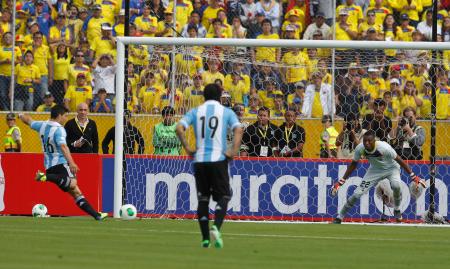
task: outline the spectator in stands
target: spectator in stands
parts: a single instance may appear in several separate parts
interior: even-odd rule
[[[50,17],[51,9],[51,5],[49,8],[48,4],[41,0],[36,1],[35,10],[35,19],[37,22],[39,26],[39,30],[47,37],[49,36],[49,29],[53,22],[51,15]]]
[[[245,110],[245,114],[244,114],[246,118],[256,118],[258,114],[259,107],[260,101],[259,97],[256,93],[249,96],[249,104],[247,108]]]
[[[366,13],[373,12],[375,13],[375,23],[380,25],[384,25],[383,24],[387,15],[393,13],[386,7],[384,2],[387,2],[384,0],[375,0],[374,2],[374,6],[368,8],[366,12]]]
[[[424,82],[422,90],[418,95],[418,98],[420,98],[422,102],[422,106],[418,109],[420,109],[418,113],[421,119],[430,119],[431,117],[431,107],[432,105],[431,96],[432,82],[428,80]]]
[[[10,99],[8,94],[10,89],[11,78],[12,50],[12,36],[11,32],[5,32],[2,37],[2,45],[3,45],[0,49],[0,110],[8,110],[10,106]],[[19,47],[16,46],[14,49],[15,57],[15,64],[20,64],[22,59],[22,53]]]
[[[306,40],[312,40],[313,38],[313,34],[319,30],[322,34],[322,36],[328,36],[328,35],[330,31],[330,26],[328,26],[325,22],[325,17],[324,13],[319,11],[315,15],[314,19],[314,23],[310,24],[306,29],[303,35],[303,39]]]
[[[139,101],[140,99],[141,108],[144,113],[152,113],[159,109],[158,107],[159,103],[158,102],[157,97],[162,94],[165,90],[158,86],[155,81],[155,74],[152,72],[147,72],[143,80],[145,84],[141,87],[138,93]]]
[[[367,130],[372,130],[375,132],[377,139],[382,141],[389,142],[388,135],[392,129],[392,122],[390,118],[384,115],[384,112],[386,108],[386,104],[383,99],[375,99],[373,105],[374,114],[368,114],[363,118],[362,125],[363,130],[364,134]]]
[[[48,86],[52,84],[54,75],[53,71],[53,59],[52,59],[49,47],[43,44],[43,33],[39,32],[33,33],[33,44],[29,49],[33,52],[34,58],[34,64],[39,67],[41,76],[40,81],[40,87],[35,87],[33,105],[37,105],[42,103],[44,94],[48,91]]]
[[[345,119],[343,124],[343,128],[336,139],[336,146],[340,148],[338,152],[338,158],[348,159],[352,159],[354,154],[355,147],[360,143],[362,136],[362,130],[358,118],[352,115],[348,115]]]
[[[208,6],[202,2],[204,1],[200,0],[193,0],[193,8],[195,12],[196,10],[199,14],[201,19],[203,12],[206,8]]]
[[[396,23],[393,15],[388,13],[385,17],[384,22],[383,20],[382,30],[384,34],[384,40],[387,41],[393,41],[397,40],[397,35],[396,37],[397,31],[397,23]],[[395,62],[396,50],[385,50],[385,53],[387,62]],[[379,1],[381,0],[376,0]]]
[[[294,84],[294,93],[288,95],[287,97],[287,101],[288,107],[295,103],[300,105],[300,112],[301,110],[301,106],[303,103],[305,91],[305,84],[302,82],[298,82]]]
[[[360,115],[359,109],[363,101],[361,77],[359,76],[348,76],[345,80],[347,84],[342,85],[339,92],[337,101],[337,106],[340,110],[338,115],[344,118],[350,117],[359,118],[359,113]]]
[[[68,47],[63,43],[61,43],[55,47],[55,45],[50,45],[50,50],[52,55],[54,66],[54,78],[53,82],[49,87],[49,91],[55,99],[56,103],[62,105],[63,101],[64,95],[68,87],[69,71],[70,62],[72,58],[71,54]]]
[[[156,17],[159,21],[163,21],[165,18],[165,10],[167,9],[164,7],[168,5],[168,1],[154,0],[150,0],[149,2],[148,0],[148,5],[151,11],[150,15]],[[141,3],[137,4],[139,5],[139,9],[137,14],[139,14],[142,10],[145,3],[144,1],[136,1]],[[173,11],[173,5],[172,7],[172,13]]]
[[[397,27],[396,33],[397,41],[402,41],[409,42],[413,40],[412,38],[412,34],[415,29],[415,27],[410,25],[410,20],[408,14],[401,14],[400,18],[401,20],[401,24],[398,26]]]
[[[294,92],[294,84],[298,82],[306,82],[308,79],[308,68],[310,65],[309,56],[299,48],[290,48],[287,53],[284,54],[282,59],[283,67],[281,67],[281,72],[282,76],[281,77],[284,84],[285,93],[290,94]],[[290,66],[297,66],[295,67],[288,67]]]
[[[177,156],[181,154],[181,143],[177,136],[175,132],[177,122],[174,118],[175,113],[175,109],[169,106],[165,106],[162,110],[163,121],[155,125],[153,133],[153,137],[154,155],[175,155]]]
[[[416,124],[416,111],[413,107],[408,107],[403,110],[403,116],[398,122],[397,127],[392,130],[390,135],[392,138],[391,143],[396,151],[402,159],[407,160],[421,160],[423,157],[422,147],[425,141],[425,129],[422,127]]]
[[[282,38],[284,38],[287,25],[288,26],[292,26],[295,30],[295,39],[300,39],[301,35],[305,29],[307,27],[301,23],[300,20],[301,12],[303,12],[299,9],[291,9],[291,10],[287,12],[285,16],[285,20],[281,27],[282,33]]]
[[[239,103],[244,103],[244,101],[249,93],[249,89],[247,88],[243,79],[241,76],[240,72],[232,72],[231,75],[232,80],[230,84],[225,84],[224,86],[224,90],[229,92],[231,96],[232,102],[232,104]]]
[[[41,79],[40,70],[38,66],[34,64],[34,56],[32,51],[27,50],[24,55],[24,59],[23,63],[16,65],[15,70],[16,80],[16,84],[14,92],[14,109],[17,111],[31,111],[33,107],[34,99],[33,95],[35,89],[39,88],[39,83],[41,83]]]
[[[176,2],[176,19],[177,23],[181,26],[183,26],[188,22],[188,18],[192,11],[194,10],[192,5],[192,1],[188,0],[173,0],[172,2],[171,0],[167,6],[166,11],[169,10],[173,11],[174,9],[174,2]],[[167,14],[166,12],[165,15]]]
[[[81,37],[79,43],[80,44],[77,50],[81,52],[82,55],[83,53],[83,57],[78,60],[82,61],[81,64],[85,64],[87,67],[91,66],[93,62],[95,59],[94,55],[94,51],[92,50],[90,45],[88,41],[85,37]],[[77,63],[77,59],[75,59],[75,63]],[[90,78],[89,82],[91,80]]]
[[[246,28],[242,26],[241,20],[239,16],[236,16],[232,18],[232,26],[231,24],[232,32],[232,38],[246,38],[247,34],[247,30]]]
[[[263,90],[264,88],[264,82],[268,80],[272,80],[275,81],[276,85],[281,85],[281,80],[278,74],[273,70],[271,65],[266,61],[263,61],[257,68],[258,72],[252,77],[252,81],[253,85],[252,86],[251,93],[255,93],[256,91]]]
[[[403,15],[403,14],[407,15],[410,20],[410,24],[415,28],[419,22],[419,13],[421,13],[423,9],[422,5],[421,0],[398,0],[396,1],[391,1],[390,3],[392,8],[398,12]]]
[[[99,89],[104,88],[107,92],[108,96],[111,100],[115,94],[115,81],[116,65],[113,58],[111,54],[103,54],[98,56],[92,65],[95,83],[94,92],[96,94]]]
[[[432,10],[430,9],[426,11],[426,17],[425,21],[421,21],[417,26],[417,30],[423,35],[426,41],[432,41]],[[442,41],[442,30],[440,25],[438,23],[437,27],[438,41]]]
[[[199,74],[195,74],[193,77],[193,85],[189,87],[186,88],[184,92],[184,98],[185,106],[188,110],[194,107],[196,107],[202,104],[203,104],[204,100],[203,93],[204,88],[202,80],[202,76]]]
[[[385,101],[386,105],[386,109],[384,113],[386,116],[392,119],[397,119],[398,115],[399,104],[398,103],[398,99],[393,99],[391,91],[387,91],[383,93],[383,100]],[[392,81],[391,84],[393,84]]]
[[[210,58],[207,62],[208,70],[202,73],[202,77],[204,85],[211,84],[209,83],[214,83],[216,79],[217,79],[221,80],[223,85],[224,79],[225,79],[223,75],[219,70],[219,65],[220,63],[218,59],[214,58]]]
[[[305,96],[302,108],[302,116],[309,118],[320,118],[324,115],[331,115],[335,113],[335,107],[333,107],[332,97],[332,93],[331,84],[323,83],[321,73],[316,72],[312,74],[312,83],[307,86],[305,92]]]
[[[277,142],[272,150],[274,151],[274,155],[278,157],[303,157],[303,149],[306,139],[306,133],[303,127],[296,124],[296,111],[291,108],[286,111],[285,116],[285,121],[275,132],[275,141]]]
[[[31,46],[32,46],[33,41],[33,37],[34,33],[39,32],[40,32],[39,27],[39,26],[36,20],[34,20],[29,22],[28,23],[28,34],[25,35],[24,40],[24,46],[27,48]],[[43,37],[43,44],[49,44],[47,43],[47,39],[44,35]]]
[[[112,34],[114,37],[119,36],[124,36],[125,20],[125,10],[123,9],[121,9],[118,14],[116,23],[114,24],[112,28],[113,28]]]
[[[116,39],[114,36],[113,37],[111,24],[107,23],[103,23],[101,26],[101,36],[94,38],[93,43],[91,43],[91,47],[94,52],[96,57],[106,54],[115,55],[116,53]]]
[[[257,120],[256,122],[248,126],[244,132],[242,140],[241,152],[240,155],[243,156],[268,157],[273,156],[274,145],[275,147],[277,143],[275,137],[275,131],[279,128],[270,122],[270,110],[266,107],[261,107],[258,111]]]
[[[101,5],[97,4],[95,4],[91,6],[92,14],[84,23],[82,30],[82,31],[86,33],[86,37],[89,43],[92,44],[95,38],[101,36],[101,26],[102,24],[107,22],[107,21],[102,15],[102,9]]]
[[[208,6],[204,9],[202,17],[202,25],[208,30],[212,22],[216,17],[217,19],[217,13],[219,10],[223,10],[223,7],[220,6],[218,0],[209,0],[208,2]]]
[[[138,31],[142,33],[144,37],[154,37],[156,32],[157,32],[157,26],[158,21],[156,17],[150,15],[151,10],[150,6],[146,5],[143,9],[142,15],[137,17],[134,22],[136,26]]]
[[[124,113],[124,118],[125,122],[124,127],[124,136],[123,134],[124,141],[123,154],[135,154],[136,150],[135,148],[137,143],[138,147],[137,150],[137,154],[143,154],[145,149],[145,142],[143,137],[139,130],[134,126],[130,122],[132,115],[130,111],[126,110]],[[109,154],[109,144],[112,142],[113,145],[111,154],[114,154],[115,148],[115,125],[109,129],[102,142],[102,150],[103,154]]]
[[[71,5],[68,11],[67,26],[71,34],[72,38],[72,44],[76,47],[80,46],[79,45],[79,41],[81,36],[80,32],[84,22],[87,18],[87,9],[83,7],[78,8],[77,6],[73,5]]]
[[[277,33],[280,28],[280,4],[275,0],[261,0],[256,3],[256,7],[257,13],[261,13],[260,12],[264,13],[265,18],[269,20],[271,23],[271,25],[273,33]]]
[[[56,104],[52,95],[50,92],[46,92],[44,96],[44,103],[38,106],[36,110],[36,112],[50,112],[52,107],[56,105]]]
[[[336,140],[339,134],[333,125],[332,119],[330,115],[324,115],[321,121],[324,128],[324,131],[321,133],[320,138],[320,147],[321,145],[320,154],[320,158],[337,158],[338,152],[338,146],[337,148]]]
[[[264,90],[260,90],[258,91],[258,95],[261,101],[263,106],[268,107],[272,111],[275,107],[275,101],[274,99],[277,94],[283,94],[277,86],[276,82],[273,80],[268,80],[264,82]]]
[[[92,91],[92,87],[86,84],[86,76],[83,72],[79,72],[77,76],[76,82],[76,86],[70,85],[67,90],[64,97],[64,106],[70,111],[76,111],[77,107],[80,103],[85,103],[89,106],[92,100],[93,96]]]
[[[448,85],[448,71],[444,70],[439,70],[438,68],[437,77],[437,81],[438,83],[436,91],[436,118],[439,119],[448,119],[450,115],[450,106],[449,108],[450,102],[450,88]]]
[[[75,54],[74,55],[74,64],[69,65],[69,69],[68,74],[69,80],[68,82],[69,86],[76,86],[77,84],[77,77],[79,73],[83,73],[85,75],[87,84],[91,84],[92,79],[90,67],[88,65],[84,64],[85,54],[84,52],[80,50],[76,50]]]
[[[284,96],[281,91],[276,91],[274,94],[273,101],[274,99],[274,107],[272,111],[273,118],[274,117],[282,117],[285,115],[286,111],[284,107],[284,103],[283,98],[284,100]]]
[[[405,107],[411,107],[415,110],[422,105],[422,100],[419,99],[417,95],[418,94],[414,81],[410,80],[407,80],[405,86],[401,95],[399,95],[400,111],[405,111],[403,110],[407,108]]]
[[[449,42],[450,40],[450,17],[445,17],[443,20],[442,28],[441,32],[442,36],[442,41],[447,42]]]
[[[67,24],[66,15],[63,13],[59,13],[56,19],[56,23],[52,26],[50,27],[49,34],[49,45],[56,45],[62,43],[63,43],[67,46],[72,46],[74,41],[74,39],[70,30],[67,26]]]
[[[64,127],[66,131],[67,135],[66,139],[69,149],[71,153],[98,153],[99,144],[97,126],[94,120],[88,118],[89,106],[85,103],[79,103],[76,109],[77,115],[72,119],[67,122]]]
[[[251,55],[253,64],[257,67],[256,64],[263,61],[274,62],[279,62],[280,58],[280,49],[278,48],[256,47],[251,50]],[[269,19],[264,19],[261,24],[263,33],[257,36],[257,39],[279,39],[277,32],[273,31],[272,24]]]
[[[354,4],[355,0],[345,0],[345,3],[344,3],[340,5],[336,8],[336,14],[339,14],[340,17],[343,14],[347,13],[348,19],[346,22],[350,28],[355,29],[357,29],[359,24],[363,22],[363,9],[359,6]]]
[[[191,14],[190,16],[189,23],[183,26],[181,33],[183,37],[193,37],[188,33],[190,29],[196,29],[197,35],[196,37],[202,38],[206,37],[207,30],[205,28],[201,23],[201,17],[199,12],[194,10]]]
[[[96,97],[93,99],[91,107],[92,107],[91,111],[95,113],[109,113],[113,112],[113,108],[111,100],[107,97],[107,93],[105,89],[102,88],[98,90]]]
[[[254,0],[246,0],[245,3],[241,4],[241,8],[242,10],[240,16],[240,18],[244,27],[246,27],[250,32],[253,28],[255,24],[257,24],[256,16],[257,12],[257,5],[256,5]]]
[[[342,7],[339,11],[339,16],[337,21],[334,25],[334,27],[330,29],[329,39],[333,39],[333,30],[335,33],[336,40],[355,40],[357,37],[357,26],[351,23],[347,22],[348,20],[349,14],[347,10]],[[354,55],[354,51],[349,49],[336,49],[336,67],[344,67],[342,63],[349,62],[353,62],[355,57]]]
[[[360,23],[358,29],[359,39],[364,40],[380,40],[380,39],[382,32],[382,24],[377,24],[376,21],[375,12],[373,11],[368,11],[366,21]],[[369,38],[368,37],[369,29],[374,31],[375,35],[375,39]]]
[[[164,20],[162,20],[158,22],[157,31],[156,30],[155,36],[160,37],[178,37],[181,33],[182,27],[177,19],[176,25],[173,24],[173,10],[169,9],[166,9],[164,13]]]
[[[232,32],[230,35],[231,30],[230,28],[228,32],[228,26],[230,25],[225,24],[218,18],[217,18],[213,20],[207,33],[206,38],[231,38],[231,36]],[[221,9],[219,12],[223,12]]]
[[[290,40],[298,39],[296,34],[296,30],[294,26],[289,25],[288,24],[284,30],[282,39],[283,38],[284,39],[292,39]],[[284,51],[282,48],[282,53],[281,53],[283,56]]]
[[[383,93],[386,89],[385,81],[380,75],[380,70],[375,66],[369,66],[368,71],[368,77],[362,79],[362,86],[371,96],[374,99],[381,97]]]
[[[325,20],[325,22],[328,26],[332,26],[334,23],[333,18],[334,8],[333,4],[333,0],[318,0],[314,1],[310,1],[311,8],[313,16],[317,18],[318,14],[322,13]],[[329,33],[327,32],[322,34],[325,36]]]
[[[305,1],[306,0],[295,0],[293,6],[289,8],[287,5],[286,8],[282,8],[288,12],[293,9],[294,9],[298,10],[299,14],[299,22],[303,25],[303,29],[305,29],[307,24],[306,23],[306,16],[308,12],[309,7],[306,6]]]

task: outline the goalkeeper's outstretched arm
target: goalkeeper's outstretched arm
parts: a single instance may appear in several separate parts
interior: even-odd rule
[[[346,171],[343,176],[342,179],[347,180],[353,172],[357,167],[358,163],[357,161],[352,161],[350,165],[347,167]]]

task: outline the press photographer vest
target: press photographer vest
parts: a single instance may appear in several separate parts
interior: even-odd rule
[[[408,160],[421,160],[423,157],[422,149],[414,144],[409,142],[405,140],[402,143],[400,150],[398,150],[398,154],[400,154],[401,158]],[[417,125],[412,128],[413,133],[416,133],[417,130],[422,129],[424,128],[422,127]]]

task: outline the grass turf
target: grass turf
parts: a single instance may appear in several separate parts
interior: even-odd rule
[[[19,217],[0,217],[0,268],[14,269],[39,268],[109,268],[224,268],[228,269],[241,268],[343,268],[347,269],[384,268],[442,268],[448,266],[450,249],[450,229],[445,228],[390,226],[336,225],[226,222],[222,230],[225,246],[222,250],[201,248],[197,222],[189,220],[168,220],[152,219],[129,221],[110,219],[103,222],[97,222],[89,218],[43,218]]]

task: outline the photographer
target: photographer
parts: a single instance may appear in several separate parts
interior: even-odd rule
[[[416,125],[416,110],[411,107],[406,107],[403,112],[403,117],[399,120],[397,128],[393,129],[390,134],[391,140],[391,144],[396,151],[402,159],[409,160],[420,160],[423,158],[422,147],[425,141],[425,131],[423,127]]]
[[[352,116],[348,116],[345,120],[343,126],[343,130],[339,134],[336,140],[336,146],[341,148],[338,157],[344,159],[352,159],[354,154],[354,150],[359,143],[362,136],[362,129],[358,119]]]

